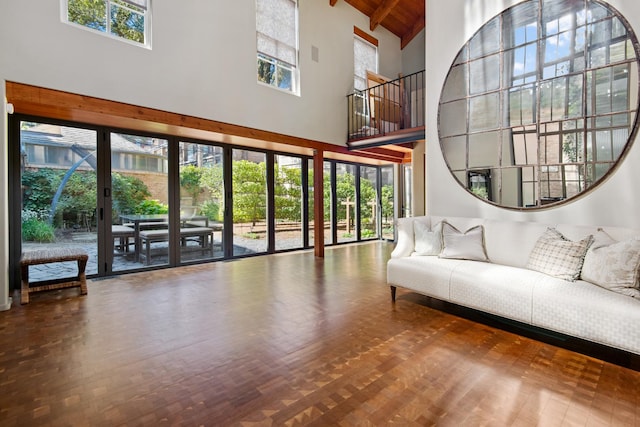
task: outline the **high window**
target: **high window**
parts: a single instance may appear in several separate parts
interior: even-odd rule
[[[257,48],[257,77],[258,81],[281,89],[295,93],[299,92],[298,77],[298,32],[297,23],[298,7],[297,0],[256,0],[256,26]]]
[[[110,36],[127,40],[150,48],[150,0],[62,0],[62,18],[64,22],[81,26]]]
[[[354,28],[354,89],[357,91],[363,91],[367,89],[367,71],[378,72],[377,40],[355,27]]]

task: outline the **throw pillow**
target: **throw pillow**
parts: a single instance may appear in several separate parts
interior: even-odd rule
[[[439,255],[442,249],[442,222],[437,223],[431,231],[428,226],[422,222],[418,221],[414,221],[414,236],[415,240],[414,255]]]
[[[575,281],[580,275],[585,255],[593,241],[593,236],[591,235],[577,242],[566,239],[563,235],[554,228],[548,228],[538,240],[535,245],[529,257],[527,268],[544,273],[548,275],[569,281]]]
[[[615,240],[602,230],[596,233],[593,245],[586,254],[581,275],[582,279],[612,291],[640,299],[640,239],[636,238],[620,241]]]
[[[488,261],[484,241],[484,229],[482,225],[475,226],[467,230],[463,233],[447,222],[443,221],[442,226],[443,249],[439,256],[442,258],[463,259],[481,261]]]

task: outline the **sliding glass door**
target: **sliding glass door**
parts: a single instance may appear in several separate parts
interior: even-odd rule
[[[97,131],[54,124],[20,121],[20,146],[21,222],[21,251],[26,251],[56,247],[80,246],[89,253],[89,261],[85,272],[90,275],[98,272],[97,254],[98,250],[96,207],[97,199]],[[72,277],[78,274],[76,261],[70,262],[32,266],[29,275],[31,281],[38,281]]]
[[[179,145],[180,220],[180,261],[185,262],[220,258],[224,257],[224,222],[225,200],[224,169],[224,147],[182,141]]]
[[[111,271],[122,271],[143,268],[148,266],[165,265],[169,263],[169,210],[168,177],[168,140],[164,139],[137,135],[111,132],[109,135],[111,156],[111,192],[104,209],[110,208],[107,202],[111,201],[111,215],[110,228],[105,231],[107,252],[107,260],[111,259]]]

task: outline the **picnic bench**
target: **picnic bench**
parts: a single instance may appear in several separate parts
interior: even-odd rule
[[[180,229],[181,248],[186,248],[188,239],[197,239],[199,246],[194,249],[199,250],[203,253],[208,252],[213,256],[213,233],[214,229],[209,227],[184,227]],[[168,241],[169,237],[168,229],[160,229],[156,230],[144,230],[139,232],[139,238],[144,250],[139,254],[145,257],[145,264],[149,265],[151,261],[151,244],[155,242],[161,242]]]
[[[58,289],[76,287],[80,287],[81,291],[81,295],[86,295],[87,291],[86,276],[85,272],[88,259],[88,254],[84,249],[70,247],[68,248],[58,247],[28,251],[23,253],[20,260],[21,276],[21,303],[25,304],[29,303],[29,296],[31,293]],[[49,280],[36,283],[37,286],[30,286],[29,281],[29,266],[61,262],[67,261],[77,261],[78,271],[78,275],[70,280]]]

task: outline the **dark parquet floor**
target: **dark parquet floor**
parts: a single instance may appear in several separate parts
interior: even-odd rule
[[[325,260],[314,259],[313,252],[299,252],[147,272],[89,281],[89,295],[80,298],[77,288],[33,295],[31,303],[0,313],[0,426],[301,426],[424,426],[595,426],[640,425],[640,372],[612,364],[430,308],[411,293],[399,290],[398,301],[392,305],[385,281],[385,263],[392,246],[386,242],[327,248]]]

